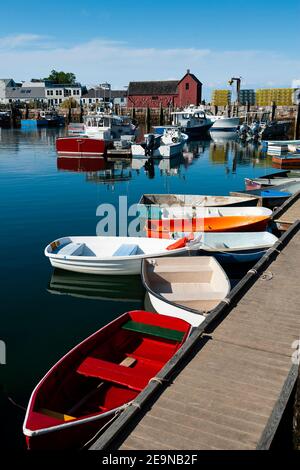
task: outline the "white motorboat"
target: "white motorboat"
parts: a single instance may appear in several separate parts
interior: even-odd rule
[[[199,326],[205,319],[208,313],[218,306],[220,302],[226,298],[230,290],[230,283],[226,274],[215,258],[208,256],[184,257],[179,258],[169,257],[165,259],[155,258],[144,260],[142,264],[142,280],[148,294],[151,305],[156,312],[162,314],[180,318],[188,322],[194,327]]]
[[[187,239],[182,243],[180,248],[177,248],[178,243],[170,240],[141,237],[112,237],[90,236],[73,236],[58,239],[47,245],[44,252],[46,257],[48,257],[52,266],[70,271],[83,273],[113,275],[140,274],[141,262],[144,258],[166,256],[178,256],[186,254],[189,249],[189,243]],[[196,249],[193,245],[192,250]]]
[[[205,111],[207,116],[213,123],[212,128],[211,126],[210,131],[215,132],[236,132],[240,123],[240,118],[238,117],[227,117],[224,115],[214,115],[209,111]]]
[[[141,157],[148,156],[156,158],[170,158],[177,155],[182,151],[183,147],[189,137],[186,134],[182,133],[179,128],[170,127],[166,127],[162,135],[156,134],[145,134],[145,142],[138,144],[132,144],[131,148],[133,157]]]

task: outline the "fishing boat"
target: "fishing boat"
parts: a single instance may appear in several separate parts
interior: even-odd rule
[[[45,249],[45,256],[48,257],[52,266],[58,268],[70,271],[93,274],[114,275],[140,274],[141,260],[148,257],[173,256],[178,256],[186,254],[189,249],[189,240],[184,240],[180,243],[170,243],[170,240],[154,240],[144,237],[118,237],[84,236],[82,237],[64,237],[56,240],[49,244]]]
[[[206,115],[206,113],[201,109],[191,105],[183,110],[174,112],[171,113],[172,117],[172,125],[180,128],[183,133],[187,134],[191,138],[196,138],[205,137],[207,134],[209,129],[212,127],[213,123]]]
[[[47,121],[47,126],[49,127],[53,127],[64,126],[65,124],[65,120],[64,116],[60,115],[54,110],[49,110],[45,111],[41,111],[39,116]]]
[[[193,241],[199,250],[199,255],[212,256],[216,258],[221,264],[228,263],[248,263],[258,261],[266,252],[270,248],[278,241],[277,237],[269,232],[227,232],[223,233],[217,232],[213,232],[193,233]],[[170,238],[175,239],[180,239],[183,237],[191,235],[182,231],[178,233],[170,233]]]
[[[177,155],[182,151],[183,147],[187,140],[188,136],[182,133],[179,128],[170,127],[166,127],[162,135],[156,134],[145,134],[145,141],[141,143],[131,145],[132,156],[136,158],[137,156],[143,157],[148,156],[156,158],[160,157],[165,158],[170,158]]]
[[[78,156],[80,157],[85,156],[96,157],[103,156],[106,152],[107,149],[113,146],[113,141],[117,140],[126,135],[131,136],[136,133],[136,128],[128,117],[119,116],[112,114],[101,113],[91,114],[84,117],[84,129],[81,135],[58,138],[56,140],[56,150],[58,154]]]
[[[203,256],[199,257],[182,257],[177,259],[172,257],[164,259],[160,259],[156,258],[144,260],[142,266],[142,280],[148,294],[151,304],[155,311],[161,314],[177,317],[189,322],[193,327],[197,327],[204,321],[207,314],[212,310],[218,306],[221,301],[225,299],[230,290],[230,283],[227,276],[222,268],[216,260],[211,256]]]
[[[162,237],[165,232],[202,232],[255,231],[264,231],[266,228],[272,214],[271,210],[264,207],[200,207],[196,208],[186,207],[178,207],[175,206],[162,209],[159,219],[147,219],[145,228],[148,237]]]
[[[273,186],[263,187],[259,189],[251,189],[243,191],[237,192],[231,192],[230,194],[233,196],[239,196],[241,197],[245,196],[249,196],[252,200],[252,197],[257,197],[259,201],[259,206],[266,207],[270,209],[274,209],[274,208],[282,205],[292,194],[292,192],[286,190],[285,184],[283,187],[279,186]],[[300,188],[300,182],[299,185]]]
[[[189,334],[191,326],[181,319],[142,311],[131,311],[122,315],[98,331],[75,347],[54,365],[33,391],[27,409],[23,429],[29,449],[75,449],[84,448],[95,436],[100,434],[102,428],[115,418],[145,388],[149,382],[172,357],[183,343]]]
[[[97,300],[106,300],[120,302],[133,302],[141,305],[144,297],[144,290],[140,281],[140,275],[116,276],[111,277],[98,275],[78,273],[58,269],[54,269],[47,289],[51,294],[60,295],[69,295],[73,297]]]
[[[288,168],[292,167],[296,168],[300,168],[300,155],[296,153],[294,154],[290,154],[286,156],[273,156],[272,159],[272,165],[277,167],[284,168]]]
[[[155,218],[155,214],[159,214],[163,207],[175,206],[195,208],[200,207],[228,207],[235,206],[233,207],[248,206],[257,206],[259,200],[254,196],[253,198],[245,197],[220,196],[200,195],[169,194],[168,194],[143,194],[138,203],[139,210],[144,213],[146,212],[147,216]]]

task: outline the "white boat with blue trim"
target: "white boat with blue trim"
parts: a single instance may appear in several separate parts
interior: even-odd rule
[[[58,239],[47,245],[44,253],[53,267],[75,272],[95,274],[114,275],[140,274],[141,264],[143,258],[167,256],[178,256],[186,254],[189,249],[189,242],[178,248],[178,244],[174,245],[174,241],[167,239],[160,239],[141,237],[112,237],[90,236],[71,236]],[[196,249],[193,245],[192,250]]]

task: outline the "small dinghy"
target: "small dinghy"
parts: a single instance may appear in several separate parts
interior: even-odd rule
[[[232,206],[236,207],[243,206],[257,206],[258,202],[258,198],[223,196],[199,195],[169,194],[143,194],[138,203],[141,209],[145,206],[148,216],[150,216],[150,210],[153,215],[163,208],[169,206],[192,207],[228,207]]]
[[[275,178],[265,178],[261,177],[255,179],[245,178],[245,184],[246,190],[256,189],[260,189],[265,187],[276,186],[280,188],[288,187],[290,184],[294,183],[298,183],[300,182],[300,178],[287,177]]]
[[[217,233],[209,232],[203,233],[194,233],[194,242],[199,250],[199,254],[206,256],[214,256],[221,264],[228,263],[256,262],[265,254],[267,250],[273,246],[278,240],[278,238],[269,232],[240,232],[242,233],[234,232]],[[189,235],[182,233],[173,234],[173,238],[180,238]]]
[[[287,187],[275,186],[268,186],[270,187],[265,187],[258,189],[254,189],[237,192],[232,192],[229,194],[236,195],[246,195],[252,198],[254,196],[258,198],[260,202],[259,206],[260,205],[272,209],[276,207],[280,206],[293,194],[290,192],[285,190]]]
[[[211,207],[213,208],[203,207],[194,208],[188,207],[177,207],[175,206],[162,209],[160,219],[147,219],[146,224],[147,237],[163,237],[164,232],[216,232],[239,231],[264,231],[269,221],[272,214],[272,210],[262,207]]]
[[[79,344],[54,365],[33,391],[29,402],[23,427],[28,449],[76,449],[81,448],[101,432],[102,428],[115,418],[117,413],[123,410],[141,392],[178,350],[190,333],[191,325],[180,319],[142,311],[132,311],[122,315]]]
[[[217,261],[211,256],[201,256],[197,257],[182,257],[177,259],[172,257],[165,259],[161,259],[157,258],[144,260],[142,266],[142,280],[148,294],[150,302],[155,311],[161,314],[174,316],[188,321],[192,326],[197,327],[202,323],[209,312],[218,306],[221,301],[225,299],[230,290],[230,283],[227,276]]]
[[[170,256],[184,255],[189,248],[188,244],[188,240],[183,240],[180,244],[164,239],[150,239],[146,237],[108,237],[88,236],[86,237],[66,237],[58,239],[49,244],[45,249],[45,256],[49,258],[51,265],[58,268],[76,272],[95,274],[116,275],[139,274],[140,272],[142,259],[149,257]]]

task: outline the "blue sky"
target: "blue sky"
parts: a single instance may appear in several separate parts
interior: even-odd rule
[[[79,80],[90,86],[107,80],[115,87],[123,87],[131,80],[144,80],[180,78],[188,67],[198,76],[207,89],[227,86],[227,80],[233,75],[242,76],[244,87],[278,86],[290,86],[293,79],[300,79],[300,30],[299,25],[300,1],[254,0],[250,2],[198,1],[180,2],[176,0],[128,1],[66,1],[39,2],[31,0],[23,1],[1,3],[0,56],[0,77],[12,77],[19,81],[44,76],[53,68],[74,72]]]

